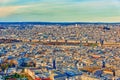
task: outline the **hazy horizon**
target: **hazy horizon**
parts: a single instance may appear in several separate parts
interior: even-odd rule
[[[0,0],[0,22],[120,22],[120,0],[100,0],[102,1],[94,0],[63,0],[59,1],[55,0],[20,0]]]

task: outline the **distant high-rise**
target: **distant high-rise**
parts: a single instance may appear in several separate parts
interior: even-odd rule
[[[75,24],[75,27],[78,27],[78,24]]]

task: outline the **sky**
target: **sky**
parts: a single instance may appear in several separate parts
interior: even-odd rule
[[[25,21],[29,22],[33,21],[37,22],[41,21],[48,22],[120,22],[120,0],[0,0],[0,22],[14,22],[14,21],[18,22]]]

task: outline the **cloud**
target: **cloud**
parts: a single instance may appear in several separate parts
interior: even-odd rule
[[[0,3],[6,3],[11,2],[11,0],[0,0]]]
[[[119,21],[120,15],[120,4],[119,6],[120,1],[118,0],[100,0],[102,1],[96,0],[58,0],[60,1],[54,0],[15,0],[14,3],[14,5],[2,7],[0,7],[0,12],[3,12],[1,13],[0,14],[0,21]],[[8,0],[6,1],[10,1],[12,0]],[[12,2],[7,2],[10,3]],[[54,1],[56,2],[53,2]],[[18,4],[15,4],[16,3]]]
[[[0,17],[6,17],[14,13],[16,13],[17,10],[21,8],[24,8],[26,6],[10,6],[6,7],[0,7]]]
[[[0,4],[5,4],[15,2],[17,0],[0,0]]]

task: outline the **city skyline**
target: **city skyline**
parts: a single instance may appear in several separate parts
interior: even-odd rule
[[[13,21],[36,21],[34,22],[42,21],[49,22],[53,21],[58,22],[120,22],[120,5],[120,0],[103,0],[99,1],[95,0],[63,0],[59,1],[53,0],[34,0],[0,0],[0,22],[4,21],[6,22],[11,21],[15,22]]]

